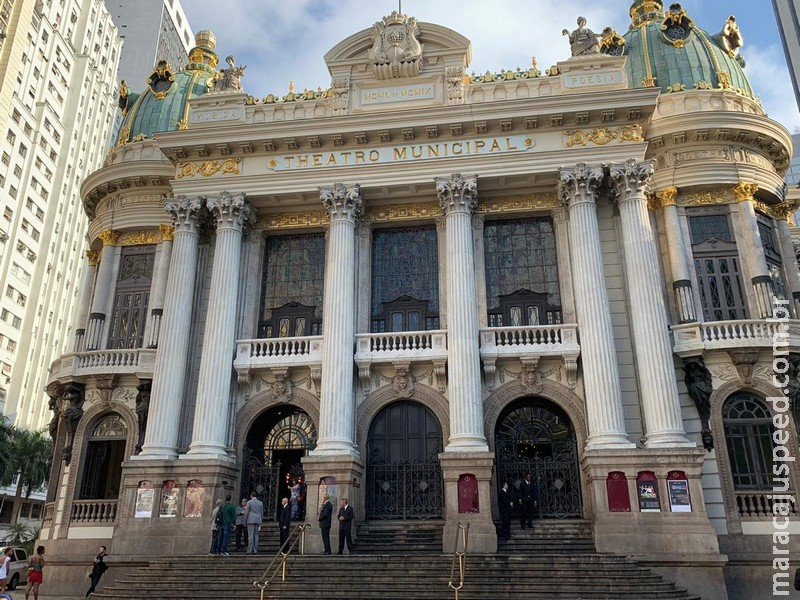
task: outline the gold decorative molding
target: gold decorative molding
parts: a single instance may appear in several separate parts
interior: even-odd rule
[[[681,197],[680,205],[685,206],[705,206],[725,204],[729,203],[733,200],[732,195],[728,190],[716,190],[718,191],[700,192],[692,193]]]
[[[737,202],[750,201],[754,201],[754,195],[758,188],[758,184],[739,181],[731,190],[735,196]]]
[[[384,221],[401,220],[423,218],[432,218],[441,216],[442,212],[438,203],[413,203],[415,204],[392,205],[379,207],[367,208],[363,220],[372,222],[379,221]]]
[[[173,226],[165,224],[159,224],[159,229],[161,233],[161,241],[173,241],[174,233],[175,229]]]
[[[791,226],[793,223],[793,215],[798,209],[792,202],[783,202],[772,207],[772,211],[776,219],[781,220],[786,220]]]
[[[119,246],[131,246],[155,244],[161,241],[161,235],[154,230],[141,230],[139,231],[127,232],[122,235],[119,240]]]
[[[650,210],[656,211],[666,206],[673,206],[677,204],[678,189],[675,187],[670,187],[662,190],[658,190],[653,193],[648,195],[648,206]]]
[[[107,229],[102,231],[98,235],[98,237],[102,242],[104,246],[115,246],[121,234],[121,232],[111,229]]]
[[[99,251],[87,250],[85,254],[87,258],[88,264],[90,266],[98,266],[101,256],[101,252]]]
[[[329,215],[327,211],[320,210],[318,211],[309,211],[297,213],[266,214],[259,217],[255,225],[255,229],[266,230],[318,226],[326,226],[329,222]]]
[[[187,161],[178,163],[177,170],[176,179],[180,179],[186,177],[192,177],[199,174],[205,177],[209,177],[218,173],[227,174],[240,174],[239,165],[241,158],[238,157],[234,158],[229,158],[221,162],[217,160],[198,162]]]
[[[619,143],[633,141],[639,142],[643,140],[643,130],[641,124],[634,124],[632,125],[625,125],[615,129],[607,128],[596,128],[589,130],[565,130],[564,133],[567,137],[566,146],[571,147],[577,145],[585,146],[589,142],[599,145],[605,145],[616,139]]]
[[[502,198],[495,200],[480,200],[475,212],[484,214],[493,213],[514,212],[522,210],[541,210],[559,208],[562,204],[556,192],[547,192],[519,197]]]

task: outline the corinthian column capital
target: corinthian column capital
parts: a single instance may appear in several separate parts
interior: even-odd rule
[[[749,201],[753,201],[755,192],[758,190],[758,184],[739,181],[732,189],[737,201],[738,202]]]
[[[194,197],[179,196],[175,198],[166,199],[165,204],[165,210],[171,215],[176,232],[185,231],[196,232],[200,219],[205,208],[205,202],[203,197],[196,196]]]
[[[596,202],[595,193],[603,178],[603,168],[599,165],[591,166],[585,163],[578,163],[573,167],[560,167],[559,172],[558,192],[564,204],[570,208],[576,204]]]
[[[475,209],[477,205],[477,175],[462,176],[461,174],[457,173],[448,178],[434,178],[437,193],[441,209],[445,215],[456,212],[465,212],[471,214]]]
[[[116,245],[121,234],[121,232],[110,228],[99,232],[98,237],[102,242],[104,246],[114,246]]]
[[[208,197],[206,200],[206,206],[216,220],[216,226],[218,230],[223,228],[241,230],[246,227],[252,225],[255,221],[255,215],[251,204],[247,201],[244,193],[240,193],[232,194],[226,191],[221,191],[218,196]]]
[[[654,196],[654,202],[655,208],[662,208],[666,206],[673,206],[677,205],[678,188],[673,186],[662,190],[655,191]]]
[[[319,188],[320,198],[324,207],[329,213],[331,221],[343,220],[353,222],[353,223],[362,217],[364,212],[363,199],[361,192],[360,185],[356,184],[349,187],[341,183],[336,183],[331,187],[325,187]]]
[[[628,159],[624,163],[612,164],[609,170],[610,180],[617,197],[617,202],[623,202],[635,199],[644,199],[646,188],[653,174],[654,170],[652,161],[640,162],[634,159]]]

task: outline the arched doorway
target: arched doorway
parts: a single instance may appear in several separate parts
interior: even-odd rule
[[[408,401],[400,401],[389,405],[380,411],[370,425],[367,441],[366,515],[368,519],[420,519],[441,518],[443,514],[443,492],[442,475],[438,454],[442,449],[442,436],[440,424],[431,410],[419,403]]]
[[[241,495],[246,498],[255,490],[265,507],[265,519],[272,520],[277,518],[281,497],[291,497],[292,486],[299,486],[299,519],[305,518],[305,480],[301,459],[316,446],[317,430],[311,418],[304,412],[296,407],[280,405],[266,411],[256,419],[248,433],[244,450]]]
[[[498,475],[498,489],[504,480],[509,481],[513,491],[518,489],[521,480],[529,471],[537,484],[538,500],[536,511],[539,518],[565,518],[582,516],[582,508],[576,437],[571,423],[565,412],[553,402],[540,398],[530,397],[521,399],[511,404],[500,414],[495,431],[495,447]]]
[[[122,469],[122,464],[126,458],[127,428],[124,421],[120,415],[112,413],[98,419],[91,431],[88,440],[80,489],[78,499],[118,499]]]

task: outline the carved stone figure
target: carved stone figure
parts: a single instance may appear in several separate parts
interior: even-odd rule
[[[684,358],[685,382],[689,396],[693,399],[699,413],[702,428],[701,435],[704,448],[709,451],[714,447],[713,437],[709,424],[711,413],[711,404],[710,399],[713,392],[712,376],[705,365],[702,356]]]
[[[75,436],[79,422],[82,417],[84,412],[82,406],[84,399],[84,385],[78,383],[72,382],[66,385],[63,400],[63,404],[62,419],[65,424],[67,432],[67,436],[62,455],[65,465],[70,465]]]
[[[586,27],[586,19],[580,15],[577,20],[578,28],[571,32],[566,29],[562,30],[562,35],[568,36],[571,49],[572,57],[586,55],[599,54],[600,50],[599,38],[603,35],[594,33],[592,30]]]
[[[529,394],[537,394],[541,392],[543,385],[541,374],[536,363],[532,362],[524,362],[522,365],[522,370],[519,377],[524,391]]]
[[[275,380],[272,384],[272,394],[275,399],[285,402],[291,401],[292,395],[292,386],[290,381],[285,373],[277,373],[275,376]]]
[[[135,404],[135,411],[137,416],[138,428],[138,434],[137,443],[135,449],[135,454],[139,454],[142,449],[146,431],[147,422],[149,411],[152,380],[141,380],[137,387],[137,394]]]
[[[393,387],[396,395],[400,398],[408,398],[412,396],[414,391],[414,382],[413,378],[406,367],[398,367],[394,378],[393,379]]]
[[[48,387],[46,391],[49,397],[48,408],[54,413],[48,425],[48,433],[55,443],[57,437],[60,412],[59,400],[63,397],[64,392],[63,385],[56,383]]]
[[[390,15],[375,23],[373,27],[373,46],[369,51],[368,56],[373,68],[373,72],[378,79],[386,79],[418,75],[422,69],[422,52],[423,48],[417,38],[419,27],[417,20],[394,11]]]
[[[220,70],[218,78],[215,81],[214,91],[223,91],[242,92],[243,90],[241,79],[247,66],[235,66],[236,56],[228,55],[225,60],[229,67]]]

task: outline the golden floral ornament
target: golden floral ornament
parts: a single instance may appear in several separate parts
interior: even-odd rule
[[[95,266],[99,263],[101,256],[101,252],[93,250],[87,250],[85,254],[86,254],[87,259],[89,266]]]
[[[682,196],[680,204],[684,206],[710,206],[730,203],[732,199],[730,192],[727,190],[716,190],[718,191],[698,192]]]
[[[564,133],[567,137],[566,146],[570,147],[578,145],[584,146],[590,142],[597,145],[607,145],[616,139],[620,143],[624,142],[639,141],[643,141],[643,132],[641,124],[634,124],[632,125],[626,125],[615,129],[607,128],[596,128],[589,130],[565,130]]]
[[[749,182],[739,181],[732,189],[737,201],[737,202],[750,201],[754,201],[754,195],[758,190],[758,184]]]
[[[173,241],[175,229],[174,226],[167,224],[159,224],[159,229],[161,233],[161,237],[162,241]]]
[[[775,217],[779,220],[786,220],[791,225],[793,221],[793,215],[799,209],[791,202],[783,202],[772,207],[772,211]]]
[[[97,237],[101,240],[104,246],[115,246],[121,234],[122,233],[118,231],[110,228],[100,232]]]
[[[670,93],[686,91],[686,87],[683,83],[676,82],[666,87],[666,92]]]
[[[696,82],[693,87],[696,89],[703,90],[710,90],[713,88],[712,84],[706,81],[703,80]]]
[[[670,187],[665,189],[656,191],[651,197],[652,200],[651,205],[651,209],[658,209],[667,206],[673,206],[677,204],[678,189],[675,187]]]
[[[119,246],[131,246],[148,245],[158,243],[161,237],[155,230],[139,230],[141,231],[127,232],[121,235],[119,241]]]
[[[254,228],[260,230],[278,230],[292,228],[321,227],[327,225],[330,220],[329,215],[327,211],[320,210],[318,211],[308,211],[297,213],[266,214],[259,217]]]
[[[214,160],[199,162],[188,161],[178,163],[176,179],[180,179],[188,177],[193,177],[198,174],[208,178],[218,173],[225,174],[239,174],[239,164],[242,158],[236,157],[234,158],[229,158],[223,161]]]

